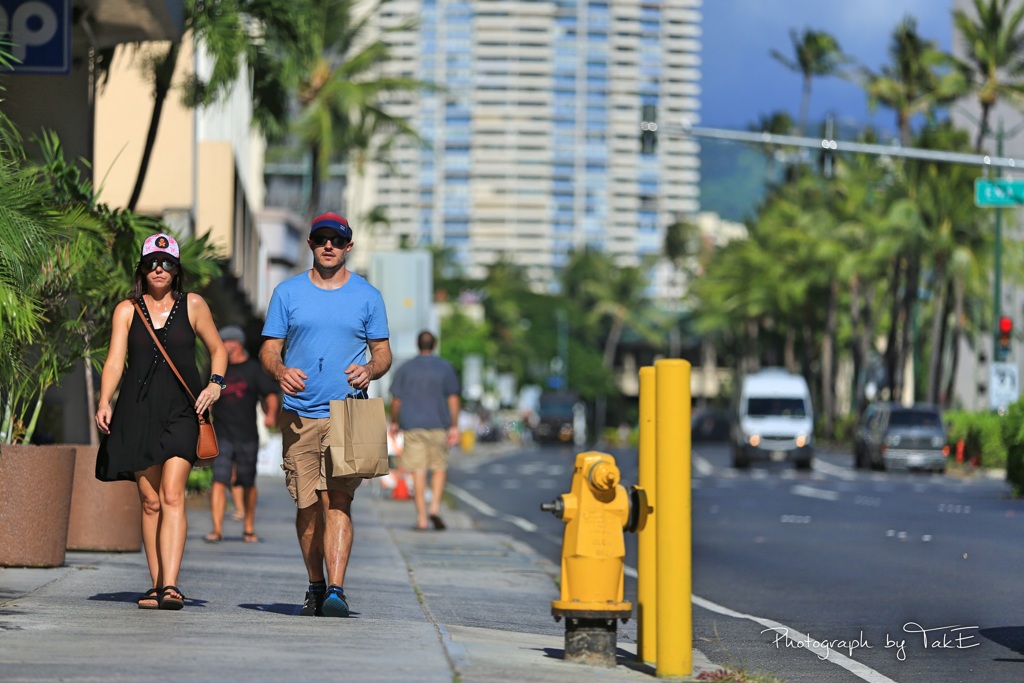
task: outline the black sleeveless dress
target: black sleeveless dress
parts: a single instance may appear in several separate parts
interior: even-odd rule
[[[135,480],[134,474],[176,456],[182,457],[194,464],[197,459],[198,421],[193,402],[163,357],[136,311],[129,329],[127,344],[127,364],[111,419],[110,433],[102,438],[97,457],[96,478],[102,481]],[[183,294],[173,305],[165,325],[155,331],[179,371],[196,396],[203,387],[196,364],[195,353],[196,335],[188,319],[187,294]],[[144,299],[139,301],[151,326],[152,320]]]

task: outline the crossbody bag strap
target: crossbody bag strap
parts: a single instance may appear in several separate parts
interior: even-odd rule
[[[147,330],[177,378],[181,383],[192,400],[196,403],[197,399],[179,372],[160,341],[138,302],[139,301],[133,299],[132,302]]]

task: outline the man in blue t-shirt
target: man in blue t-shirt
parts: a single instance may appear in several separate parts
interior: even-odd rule
[[[427,530],[429,521],[437,531],[447,528],[438,512],[446,481],[447,449],[457,444],[459,439],[458,422],[460,407],[460,384],[454,367],[447,361],[432,354],[437,341],[430,331],[421,331],[417,338],[418,356],[401,365],[396,372],[391,387],[391,432],[394,437],[400,428],[404,436],[402,466],[414,473],[414,498],[417,515],[416,530]],[[428,512],[425,498],[428,469],[431,473],[431,500]]]
[[[392,361],[386,312],[381,292],[346,267],[346,259],[353,246],[351,229],[345,218],[332,212],[314,218],[307,242],[313,254],[313,268],[278,285],[272,295],[263,332],[264,341],[259,354],[263,369],[278,382],[284,394],[280,423],[287,487],[297,505],[296,528],[310,583],[301,612],[303,616],[349,616],[349,606],[342,587],[353,541],[351,503],[361,478],[332,478],[326,439],[329,429],[330,401],[364,393],[371,382],[387,373]],[[368,346],[372,358],[365,358]]]

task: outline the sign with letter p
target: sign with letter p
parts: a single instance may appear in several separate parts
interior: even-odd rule
[[[71,0],[0,0],[0,45],[14,57],[12,72],[27,74],[68,74],[71,66]]]

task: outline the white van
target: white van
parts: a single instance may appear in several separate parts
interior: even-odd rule
[[[733,446],[733,466],[740,469],[748,467],[752,460],[791,461],[799,469],[810,469],[813,458],[813,412],[809,388],[803,377],[780,368],[768,368],[744,377],[734,400],[734,411],[731,429],[731,438]]]

